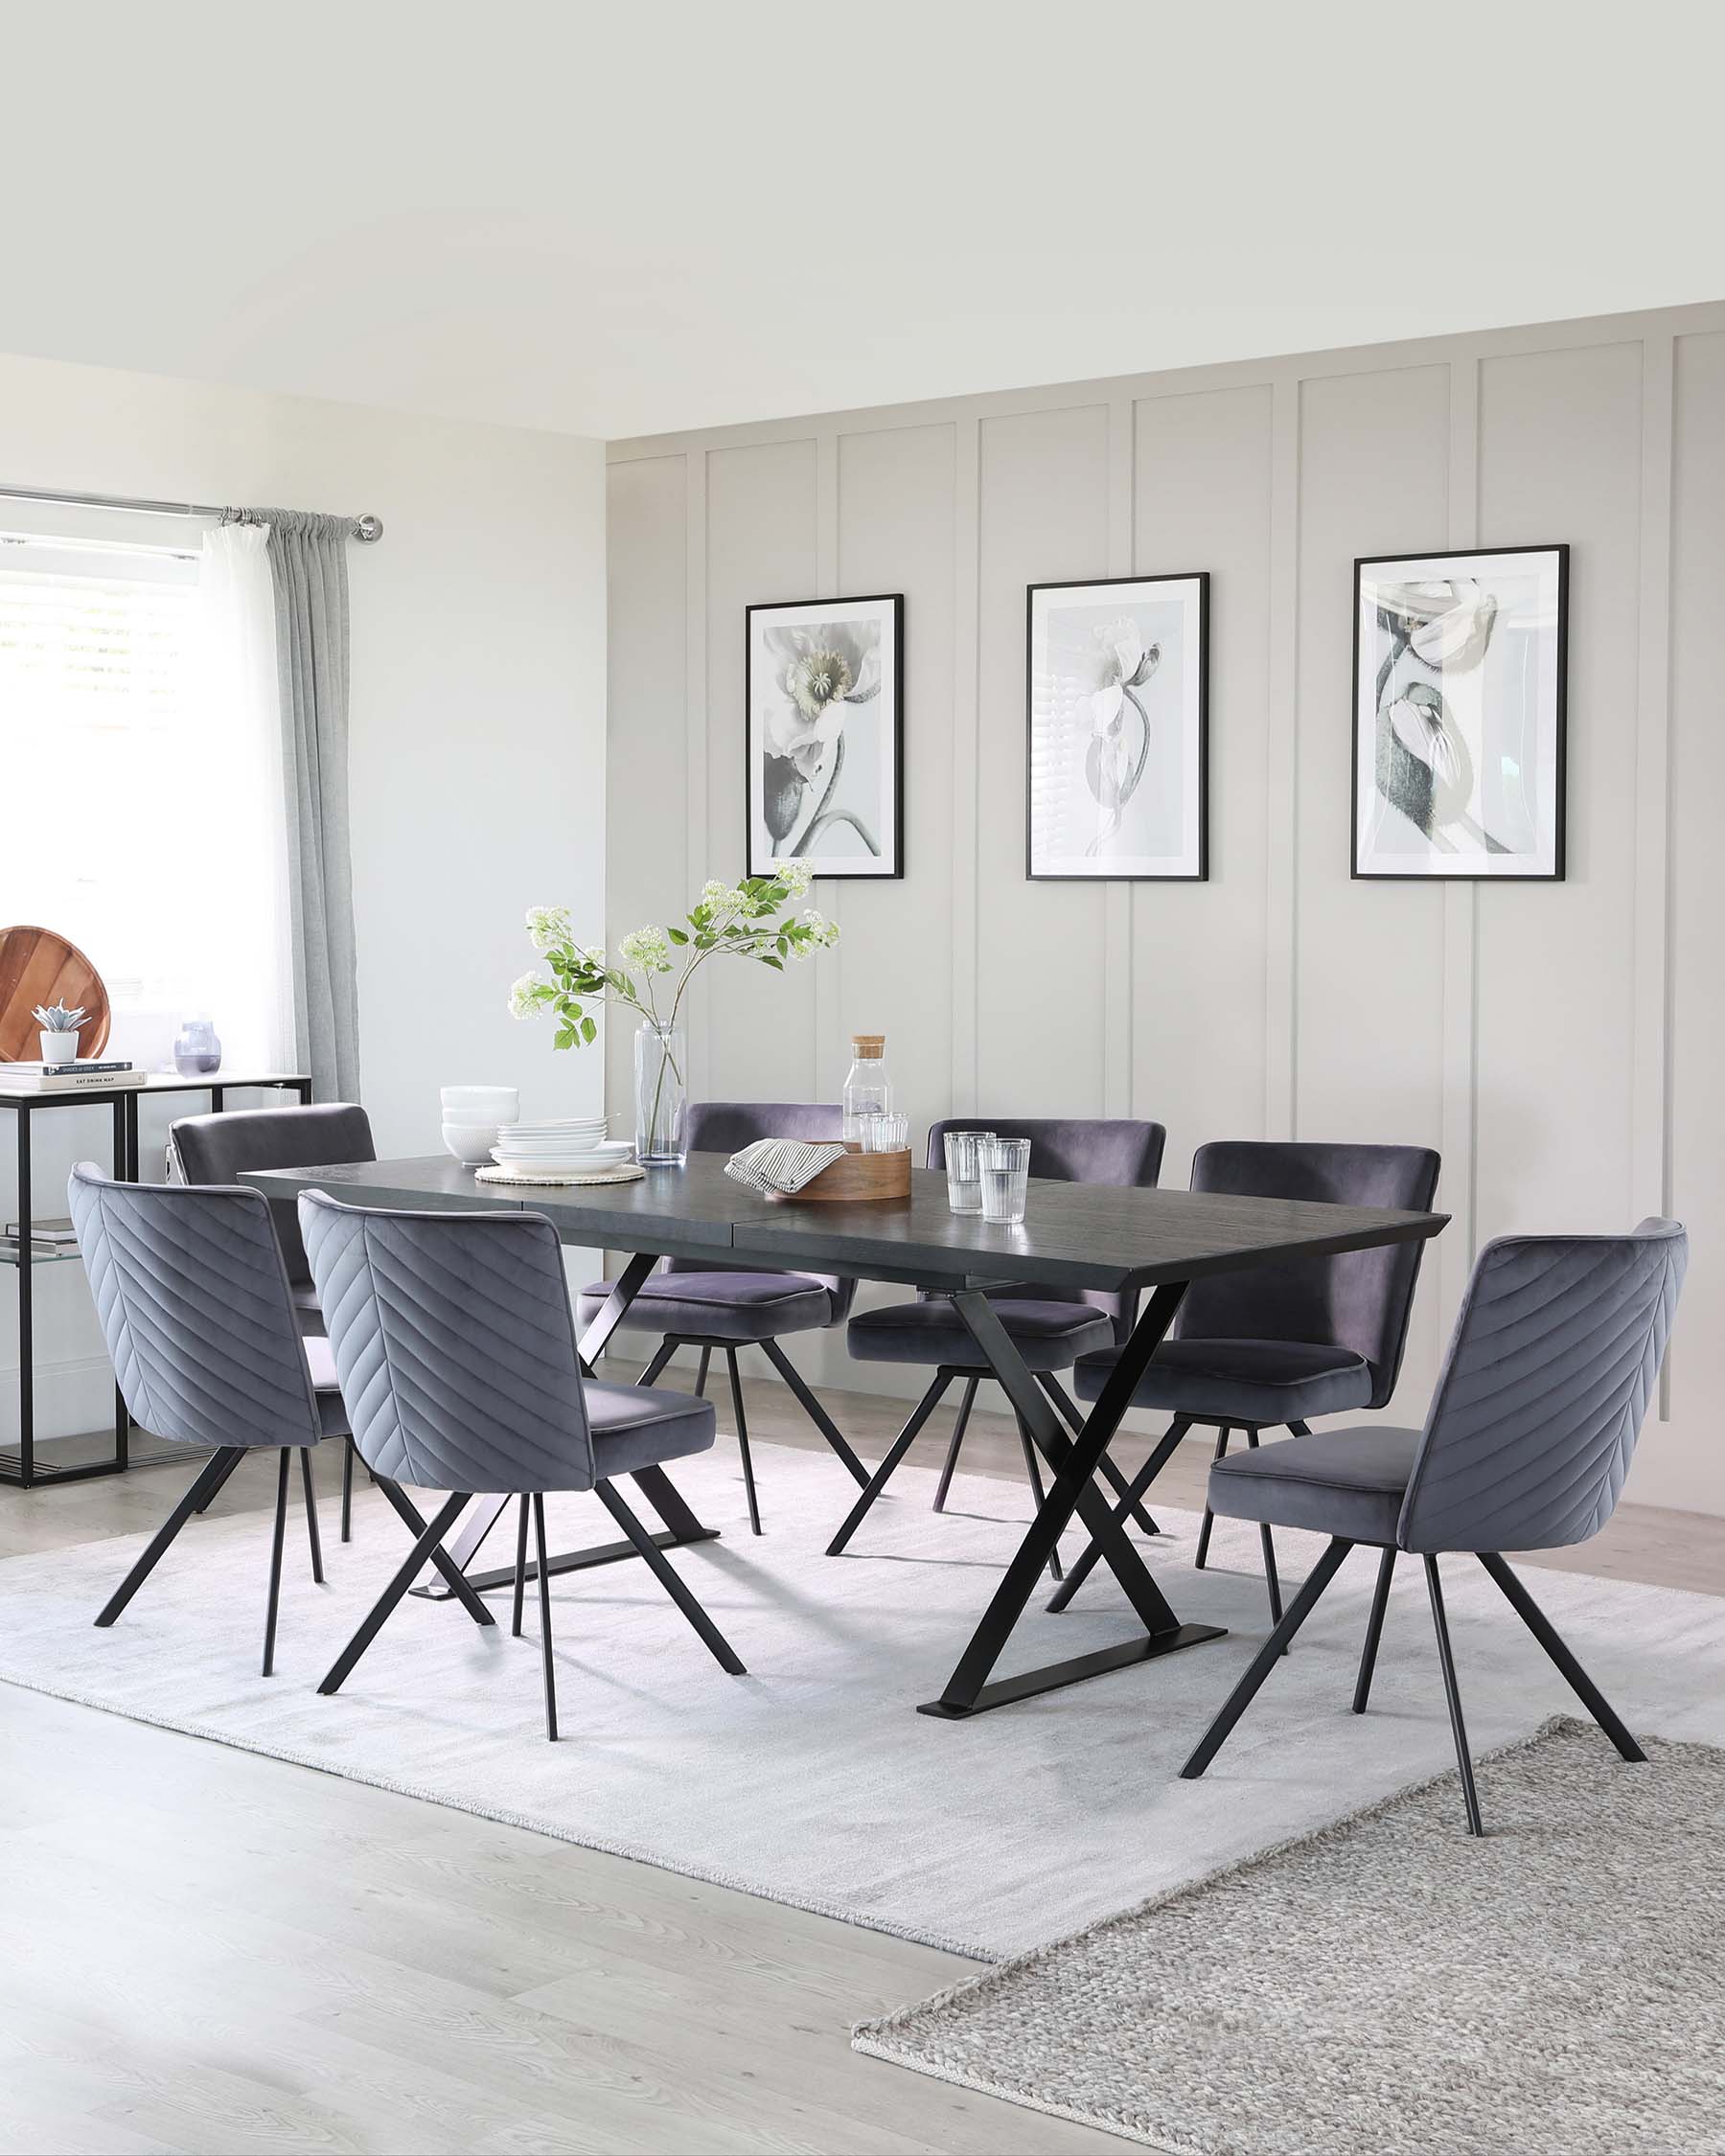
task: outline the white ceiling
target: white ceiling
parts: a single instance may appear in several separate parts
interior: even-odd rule
[[[1504,0],[1403,8],[1316,0],[1269,8],[1098,0],[634,4],[276,0],[274,5],[0,2],[8,108],[6,240],[0,249],[0,349],[511,424],[611,436],[1725,295],[1718,111],[1725,10]]]

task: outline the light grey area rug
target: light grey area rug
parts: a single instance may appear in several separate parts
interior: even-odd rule
[[[1181,2156],[1701,2156],[1725,2149],[1725,1750],[1650,1740],[1648,1766],[1626,1769],[1594,1726],[1562,1717],[1482,1767],[1486,1840],[1460,1833],[1454,1778],[1430,1782],[857,2030],[857,2050]]]
[[[370,1490],[344,1548],[325,1512],[329,1585],[310,1584],[300,1521],[292,1519],[275,1678],[258,1675],[269,1525],[265,1513],[194,1522],[112,1631],[91,1625],[142,1537],[0,1563],[0,1678],[992,1960],[1050,1940],[1447,1768],[1451,1748],[1422,1584],[1411,1564],[1394,1591],[1370,1715],[1347,1709],[1376,1560],[1355,1556],[1205,1781],[1181,1783],[1175,1771],[1268,1626],[1255,1529],[1219,1523],[1210,1571],[1191,1571],[1196,1518],[1169,1510],[1145,1557],[1182,1615],[1230,1626],[1230,1638],[961,1723],[917,1715],[915,1705],[937,1695],[1017,1541],[1027,1501],[1014,1482],[961,1478],[947,1514],[930,1512],[932,1473],[905,1468],[842,1559],[822,1554],[854,1487],[828,1456],[762,1446],[763,1538],[748,1535],[734,1446],[726,1441],[675,1478],[724,1537],[674,1556],[748,1666],[747,1678],[723,1674],[639,1563],[612,1565],[553,1581],[562,1743],[543,1741],[537,1636],[509,1638],[507,1594],[492,1597],[503,1622],[483,1633],[452,1603],[407,1602],[335,1698],[317,1697],[315,1685],[406,1548],[403,1529]],[[1635,1729],[1725,1742],[1725,1599],[1530,1572],[1534,1590]],[[1526,1735],[1571,1696],[1476,1564],[1447,1569],[1461,1681],[1479,1750]],[[1064,1617],[1037,1611],[1012,1643],[1010,1668],[1070,1656],[1129,1636],[1132,1618],[1110,1575],[1100,1577]],[[597,1499],[551,1500],[553,1547],[614,1539]],[[1294,1534],[1280,1539],[1285,1577],[1298,1578],[1319,1544]],[[486,1560],[506,1563],[514,1537],[499,1526]],[[180,1476],[156,1476],[166,1512]]]

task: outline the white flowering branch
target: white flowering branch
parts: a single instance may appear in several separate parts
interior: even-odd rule
[[[733,886],[710,880],[685,919],[687,928],[641,927],[622,937],[618,949],[621,964],[610,961],[605,951],[577,943],[567,907],[534,907],[526,915],[530,942],[543,955],[552,979],[536,971],[523,975],[510,990],[511,1015],[523,1020],[551,1015],[559,1021],[553,1047],[564,1049],[591,1044],[598,1026],[590,1006],[610,998],[632,1008],[656,1027],[674,1025],[693,975],[714,954],[749,958],[782,972],[786,959],[803,959],[837,943],[840,929],[812,906],[794,919],[785,910],[807,893],[812,874],[805,862],[794,860],[769,877],[751,877]],[[677,951],[683,953],[680,973],[671,990],[668,1009],[661,1013],[656,977],[678,973]]]

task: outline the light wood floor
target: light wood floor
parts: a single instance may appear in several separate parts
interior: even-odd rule
[[[124,2152],[355,2151],[514,2156],[564,2151],[981,2152],[1117,2150],[1117,2142],[852,2054],[850,2023],[962,1976],[962,1960],[737,1892],[0,1685],[0,2152]],[[177,1468],[51,1491],[0,1491],[0,1557],[152,1526],[184,1482]],[[1605,1534],[1565,1561],[1572,1569],[1725,1594],[1725,1521],[1623,1506]],[[834,1393],[830,1404],[865,1456],[879,1457],[898,1420],[889,1402]],[[764,1442],[817,1443],[774,1383],[748,1392],[751,1432]],[[972,1471],[1021,1474],[1015,1433],[1001,1416],[978,1416],[965,1459]],[[1188,1445],[1159,1486],[1171,1503],[1200,1502],[1208,1448]],[[236,1476],[218,1510],[258,1509],[273,1495],[262,1466]],[[919,1456],[937,1462],[944,1437],[936,1431]]]

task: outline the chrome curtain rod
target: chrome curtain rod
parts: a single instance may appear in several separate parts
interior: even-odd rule
[[[152,515],[179,516],[207,516],[222,519],[234,514],[231,509],[216,505],[165,501],[0,485],[0,497],[55,505],[100,508]],[[383,528],[380,518],[369,514],[354,519],[354,537],[361,543],[374,543],[382,538]]]

